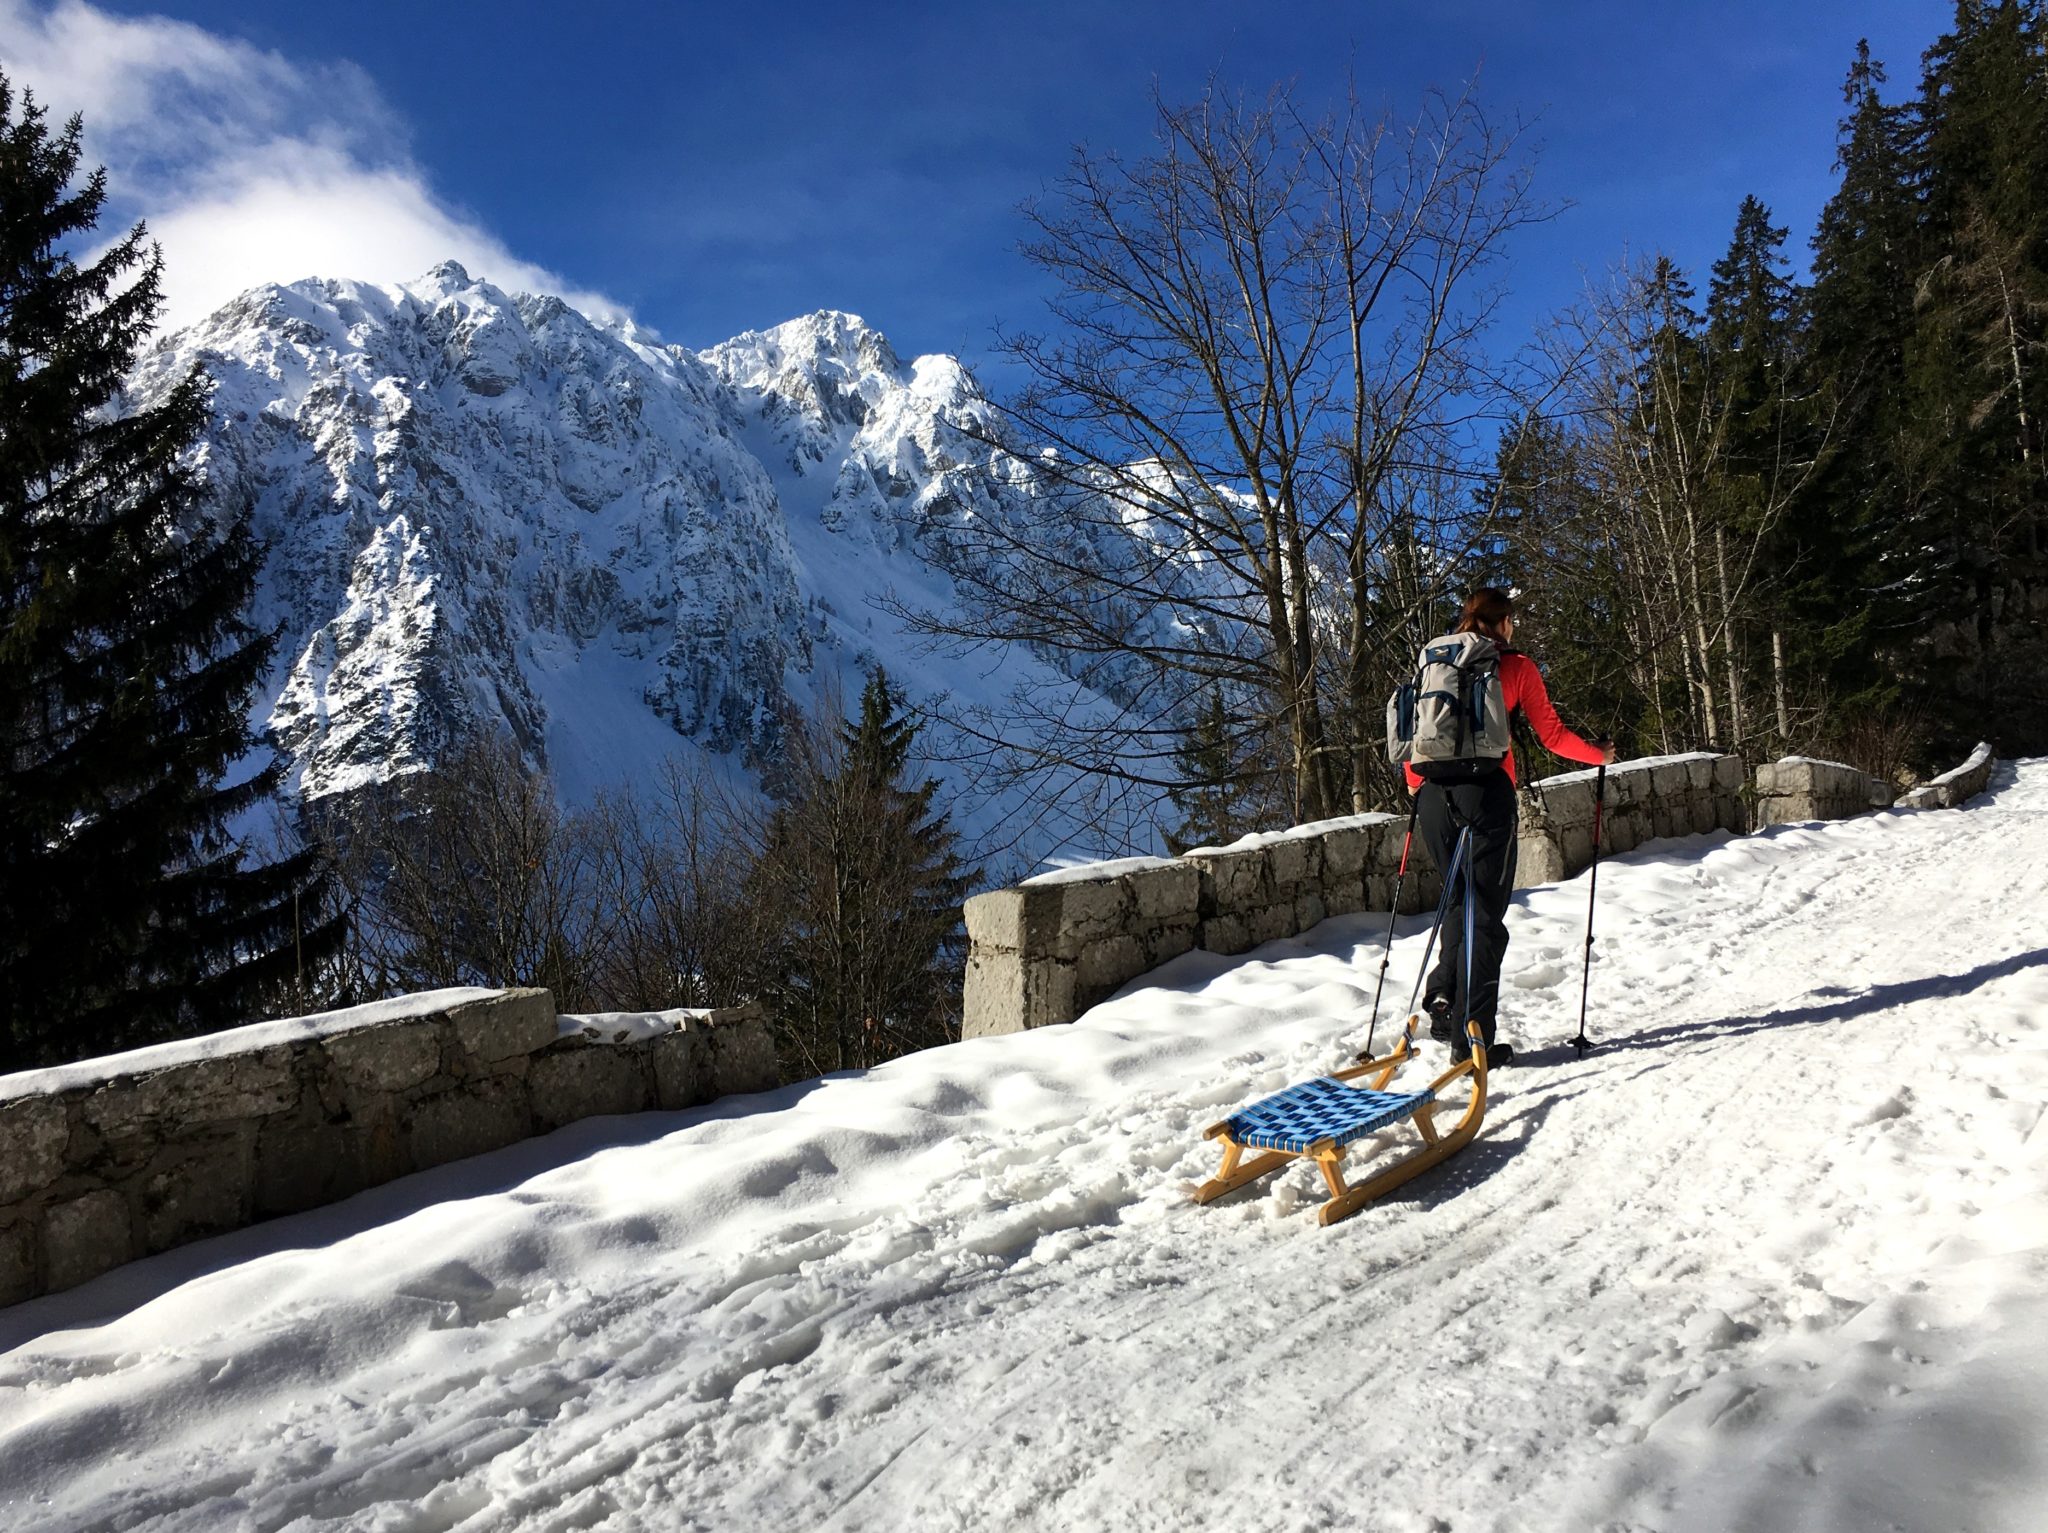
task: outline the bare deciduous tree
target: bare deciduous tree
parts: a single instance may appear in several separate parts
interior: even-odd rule
[[[1054,283],[1052,333],[1012,335],[1003,348],[1029,381],[1004,412],[1003,441],[1027,446],[1034,494],[1018,514],[970,519],[952,534],[949,560],[968,615],[923,615],[925,632],[961,642],[1025,641],[1112,702],[1091,710],[1052,690],[1014,700],[1005,717],[965,720],[968,733],[1034,767],[1153,788],[1203,700],[1221,693],[1252,740],[1274,728],[1286,745],[1297,819],[1366,806],[1386,785],[1377,750],[1377,708],[1421,611],[1441,600],[1496,427],[1527,404],[1483,344],[1500,297],[1488,274],[1514,230],[1543,217],[1513,132],[1490,122],[1471,93],[1432,94],[1410,122],[1347,107],[1311,121],[1285,90],[1253,104],[1212,89],[1191,106],[1157,105],[1156,154],[1136,162],[1081,152],[1047,197],[1028,206],[1027,258]]]

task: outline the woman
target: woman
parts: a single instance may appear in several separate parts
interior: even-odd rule
[[[1460,831],[1470,828],[1468,861],[1451,896],[1436,963],[1427,982],[1424,1002],[1434,1038],[1451,1042],[1454,1058],[1461,1060],[1470,1052],[1462,1023],[1466,1017],[1480,1022],[1490,1070],[1511,1061],[1513,1048],[1495,1042],[1500,969],[1507,945],[1506,912],[1514,882],[1517,842],[1516,781],[1511,747],[1505,756],[1436,766],[1427,781],[1410,766],[1405,770],[1424,844],[1440,873],[1449,865]],[[1613,746],[1593,744],[1565,726],[1556,713],[1534,661],[1511,646],[1515,624],[1513,597],[1498,588],[1480,588],[1466,602],[1454,633],[1473,633],[1492,641],[1499,651],[1498,674],[1508,714],[1522,713],[1546,748],[1567,759],[1595,766],[1614,760]],[[1476,895],[1475,949],[1471,956],[1471,995],[1464,995],[1464,924],[1459,915],[1468,878]]]

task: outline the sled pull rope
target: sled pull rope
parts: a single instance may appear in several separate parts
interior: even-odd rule
[[[1581,1060],[1592,1046],[1585,1029],[1590,982],[1590,967],[1594,942],[1594,912],[1604,819],[1604,787],[1607,765],[1603,762],[1599,767],[1596,779],[1596,800],[1593,831],[1593,858],[1590,871],[1588,910],[1582,983],[1581,1011],[1578,1034],[1572,1043]]]

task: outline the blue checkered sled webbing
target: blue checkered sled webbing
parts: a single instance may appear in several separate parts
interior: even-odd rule
[[[1434,1092],[1394,1093],[1357,1088],[1327,1077],[1308,1080],[1246,1107],[1226,1121],[1229,1134],[1240,1146],[1298,1153],[1320,1140],[1328,1139],[1343,1147],[1383,1126],[1409,1117],[1418,1107],[1433,1100]]]

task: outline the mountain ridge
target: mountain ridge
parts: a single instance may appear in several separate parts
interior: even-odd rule
[[[748,776],[772,756],[785,710],[811,708],[879,661],[921,699],[960,692],[989,703],[1018,683],[1073,685],[1014,645],[970,670],[924,650],[890,609],[947,604],[953,590],[932,543],[961,517],[1006,515],[1032,493],[1027,466],[995,441],[997,413],[954,357],[900,359],[886,337],[853,314],[825,309],[697,351],[657,343],[626,320],[593,321],[556,296],[505,292],[450,261],[396,286],[321,278],[257,287],[153,347],[130,379],[134,396],[151,399],[197,363],[214,379],[212,424],[197,456],[215,507],[246,508],[268,550],[254,620],[281,633],[279,658],[251,713],[287,760],[290,792],[310,800],[425,768],[456,742],[504,729],[574,802],[679,754],[712,773]]]

